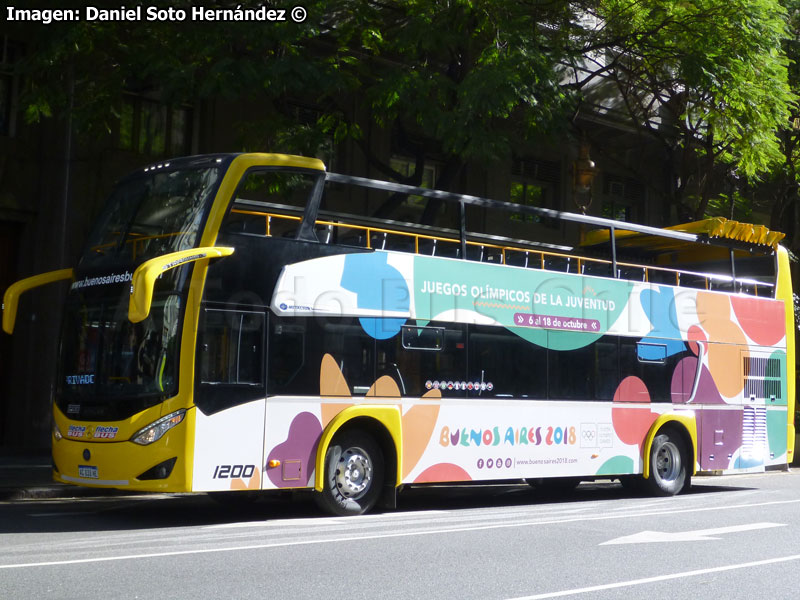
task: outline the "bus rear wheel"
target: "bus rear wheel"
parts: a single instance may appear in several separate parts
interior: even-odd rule
[[[343,516],[362,514],[372,509],[378,501],[383,482],[383,457],[380,447],[370,435],[360,431],[346,431],[336,435],[326,451],[324,466],[323,490],[315,495],[315,500],[321,509],[334,515]]]
[[[649,458],[650,475],[645,484],[647,488],[652,494],[660,496],[668,496],[675,495],[681,492],[687,484],[690,476],[687,470],[687,454],[684,443],[679,434],[672,430],[666,430],[656,435],[651,446]]]

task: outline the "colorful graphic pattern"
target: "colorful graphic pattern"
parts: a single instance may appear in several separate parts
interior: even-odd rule
[[[409,306],[409,296],[405,281],[398,270],[386,263],[388,255],[384,253],[377,254],[349,254],[344,257],[345,264],[341,280],[341,287],[356,294],[358,309],[387,310],[393,312],[406,312]],[[372,337],[379,339],[387,339],[397,334],[406,320],[405,318],[385,318],[361,317],[360,322],[365,331]],[[376,286],[374,282],[381,282],[381,286]]]
[[[672,413],[694,418],[697,427],[698,461],[701,470],[751,469],[786,461],[786,367],[784,306],[781,301],[669,286],[378,251],[371,253],[320,258],[285,267],[271,307],[280,315],[292,315],[291,306],[312,307],[315,315],[359,316],[364,331],[378,340],[393,337],[410,318],[419,325],[431,321],[484,324],[506,328],[531,343],[558,351],[585,347],[608,333],[638,339],[637,354],[640,361],[658,361],[674,357],[669,378],[672,403],[653,403],[646,382],[633,374],[618,381],[612,403],[593,403],[507,400],[419,403],[404,399],[392,378],[384,377],[372,384],[368,397],[395,398],[402,413],[403,482],[423,482],[555,475],[599,475],[641,472],[644,438],[661,414]],[[292,456],[304,465],[303,478],[310,483],[319,434],[340,410],[364,399],[341,402],[351,391],[334,358],[326,356],[320,368],[320,403],[311,401],[283,428],[282,443],[269,450],[268,457]],[[755,372],[766,364],[778,369],[778,376]],[[270,472],[267,479],[278,488],[288,484]],[[433,384],[423,398],[442,398]]]
[[[342,402],[342,396],[349,396],[349,387],[338,365],[331,355],[327,354],[323,357],[320,370],[320,394],[322,398],[336,398],[335,402],[312,402],[308,405],[311,411],[302,411],[291,420],[285,440],[270,450],[266,462],[277,459],[283,464],[301,464],[300,478],[303,486],[313,484],[314,466],[318,444],[323,430],[338,413],[355,404],[355,398]],[[439,403],[404,405],[400,402],[401,392],[392,377],[384,376],[376,380],[366,395],[366,399],[397,399],[402,415],[402,462],[404,479],[418,464],[433,433],[440,408]],[[282,470],[267,468],[267,475],[273,486],[278,488],[299,487],[297,477],[287,477]],[[431,389],[421,397],[425,400],[441,401],[441,390]],[[447,467],[436,468],[435,473],[442,473]],[[453,480],[463,480],[459,472],[459,477]]]

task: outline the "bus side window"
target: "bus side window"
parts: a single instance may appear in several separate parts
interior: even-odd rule
[[[675,368],[683,357],[691,354],[687,347],[684,351],[668,355],[667,348],[668,340],[660,340],[656,338],[647,338],[646,342],[635,338],[621,337],[620,342],[620,379],[630,376],[638,377],[645,385],[647,389],[647,397],[643,396],[642,401],[663,402],[673,402],[672,387],[673,377],[686,377],[693,381],[695,373],[690,373],[684,369],[679,374],[675,375]]]
[[[200,356],[199,367],[201,383],[212,383],[258,385],[263,384],[263,349],[264,313],[226,310],[205,309],[198,347]]]
[[[336,318],[296,317],[282,318],[270,313],[268,394],[305,395],[309,396],[339,394],[347,397],[365,396],[375,381],[375,340],[366,333],[356,318]],[[327,355],[333,359],[347,384],[347,389],[340,386],[325,387],[321,379],[321,369],[323,358]]]
[[[403,326],[399,334],[389,339],[379,341],[377,347],[377,362],[376,377],[389,376],[396,382],[403,397],[419,397],[432,390],[439,390],[444,398],[464,397],[466,390],[466,348],[464,327],[457,324],[432,322],[425,326],[417,326],[412,323]]]
[[[314,319],[315,324],[319,327],[319,331],[309,336],[309,344],[312,348],[311,354],[313,363],[319,365],[324,354],[331,355],[340,369],[352,396],[365,396],[375,382],[375,340],[365,332],[357,318],[345,318],[328,320]]]
[[[196,392],[196,402],[199,408],[207,414],[260,398],[264,397],[264,344],[265,316],[264,312],[225,310],[206,308],[202,313],[197,345],[198,385]]]
[[[548,343],[551,349],[547,351],[548,379],[548,397],[552,400],[594,400],[595,363],[596,359],[594,344],[590,343],[584,346],[570,350],[552,350],[564,346],[557,338],[570,336],[566,343],[572,342],[573,336],[586,336],[591,340],[591,334],[577,333],[569,331],[551,331],[547,331]]]
[[[444,345],[444,341],[445,329],[441,327],[430,327],[402,326],[401,331],[401,342],[404,349],[439,351],[443,349]]]
[[[303,378],[298,376],[302,373],[306,362],[306,339],[307,319],[282,319],[270,313],[269,354],[268,392],[272,395],[280,393],[303,393],[318,394],[319,390],[314,391],[310,389],[298,389],[298,385],[303,387]]]
[[[595,386],[594,395],[594,399],[601,400],[612,400],[616,391],[620,379],[619,374],[619,338],[607,337],[599,340],[593,344],[595,353],[595,375],[594,382]]]
[[[595,341],[593,335],[568,331],[548,330],[548,344],[551,348],[548,352],[548,397],[553,400],[581,400],[610,399],[614,392],[604,379],[610,378],[616,385],[617,365],[617,355],[614,342],[609,338],[601,338]],[[568,350],[558,350],[553,348],[575,346],[575,336],[586,336],[586,345]],[[611,356],[603,356],[607,352]]]
[[[547,353],[546,349],[528,341],[503,327],[476,325],[471,325],[469,331],[469,365],[468,398],[519,398],[542,399],[546,398],[547,367]]]

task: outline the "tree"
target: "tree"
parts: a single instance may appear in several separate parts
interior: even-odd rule
[[[670,182],[669,206],[674,206],[680,220],[700,219],[705,213],[710,197],[721,192],[726,171],[733,170],[751,180],[770,171],[781,159],[781,141],[776,133],[785,128],[794,99],[787,80],[788,61],[780,45],[787,41],[786,12],[777,0],[644,0],[608,0],[586,8],[597,19],[597,26],[587,30],[582,54],[588,74],[573,85],[583,92],[599,78],[612,82],[631,123],[662,144]],[[596,58],[598,49],[612,50]]]
[[[420,0],[403,3],[348,0],[331,9],[319,1],[307,7],[312,18],[301,26],[292,23],[255,27],[251,24],[215,23],[213,28],[159,23],[69,23],[50,31],[24,65],[28,83],[25,98],[27,117],[36,120],[70,108],[78,128],[109,128],[116,117],[122,91],[157,88],[163,99],[178,101],[219,95],[242,98],[258,94],[283,118],[258,128],[248,125],[249,138],[268,142],[273,148],[312,153],[324,139],[353,139],[380,174],[403,182],[420,185],[425,159],[437,158],[443,165],[434,186],[448,190],[468,160],[489,161],[510,156],[513,138],[549,129],[561,120],[568,105],[557,67],[563,60],[572,24],[570,6],[559,2],[508,3],[495,0],[481,2]],[[378,155],[363,136],[357,115],[364,108],[376,125],[392,131],[396,152],[412,158],[416,166],[412,175],[395,171],[385,156]],[[288,100],[301,98],[321,109],[315,123],[294,122]],[[389,213],[397,197],[380,210]],[[430,206],[424,218],[431,219],[436,207]]]
[[[347,52],[352,74],[378,125],[396,130],[399,149],[419,160],[431,154],[447,157],[436,187],[447,188],[466,159],[490,160],[509,156],[512,139],[521,126],[528,133],[547,129],[563,116],[567,101],[556,67],[563,58],[571,13],[565,3],[511,3],[499,1],[445,3],[428,0],[417,0],[405,3],[351,2],[341,14],[338,42]],[[388,176],[403,178],[371,155],[371,164]]]
[[[797,254],[800,250],[800,239],[797,235],[800,231],[795,219],[796,209],[799,200],[800,182],[800,106],[795,102],[791,107],[790,117],[778,130],[781,154],[781,161],[776,164],[763,185],[759,186],[758,191],[770,200],[771,206],[769,227],[787,232],[786,244]],[[785,0],[789,33],[783,44],[784,51],[789,61],[789,84],[794,93],[800,93],[800,36],[800,3],[795,0]]]
[[[164,21],[83,21],[53,23],[47,27],[19,25],[15,35],[24,39],[30,50],[17,68],[24,81],[22,103],[28,120],[34,121],[71,111],[77,131],[91,131],[106,128],[118,117],[121,98],[125,91],[155,93],[162,101],[178,103],[216,96],[238,98],[267,89],[272,97],[308,91],[317,77],[323,77],[324,61],[307,61],[307,44],[321,34],[319,22],[298,24],[290,21],[263,26],[249,22],[226,21],[183,23]],[[321,14],[320,2],[310,4],[309,13]],[[255,2],[243,2],[233,7],[262,6]]]
[[[569,121],[597,91],[614,97],[632,125],[661,144],[670,182],[665,214],[673,207],[681,220],[701,217],[730,168],[752,180],[778,164],[782,146],[776,132],[785,127],[793,97],[787,82],[786,11],[776,0],[589,0],[567,3],[556,0],[524,0],[512,3],[499,0],[411,0],[401,3],[378,0],[343,0],[334,6],[318,0],[307,5],[309,19],[303,23],[272,23],[267,27],[227,21],[207,24],[78,22],[38,29],[31,44],[36,50],[25,63],[28,85],[24,104],[32,120],[70,109],[78,127],[110,127],[123,90],[157,89],[165,101],[193,100],[206,97],[261,98],[271,109],[269,122],[246,124],[247,144],[312,154],[325,139],[351,140],[361,148],[369,164],[384,176],[419,186],[425,161],[434,158],[441,164],[435,188],[451,189],[465,165],[507,158],[519,142],[555,132],[563,136]],[[373,148],[362,129],[365,114],[376,125],[392,132],[393,151],[414,160],[413,174],[401,173]],[[296,122],[291,101],[301,99],[319,110],[313,122]],[[386,216],[403,198],[395,195],[378,212]],[[430,202],[423,217],[431,222],[438,205]]]

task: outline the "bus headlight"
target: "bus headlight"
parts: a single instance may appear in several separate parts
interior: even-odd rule
[[[157,420],[146,427],[140,430],[129,439],[133,442],[142,445],[148,445],[158,440],[169,430],[183,421],[186,411],[186,409],[181,409]]]
[[[54,420],[53,422],[53,430],[52,430],[54,438],[56,441],[60,441],[63,437],[63,436],[56,422]]]

